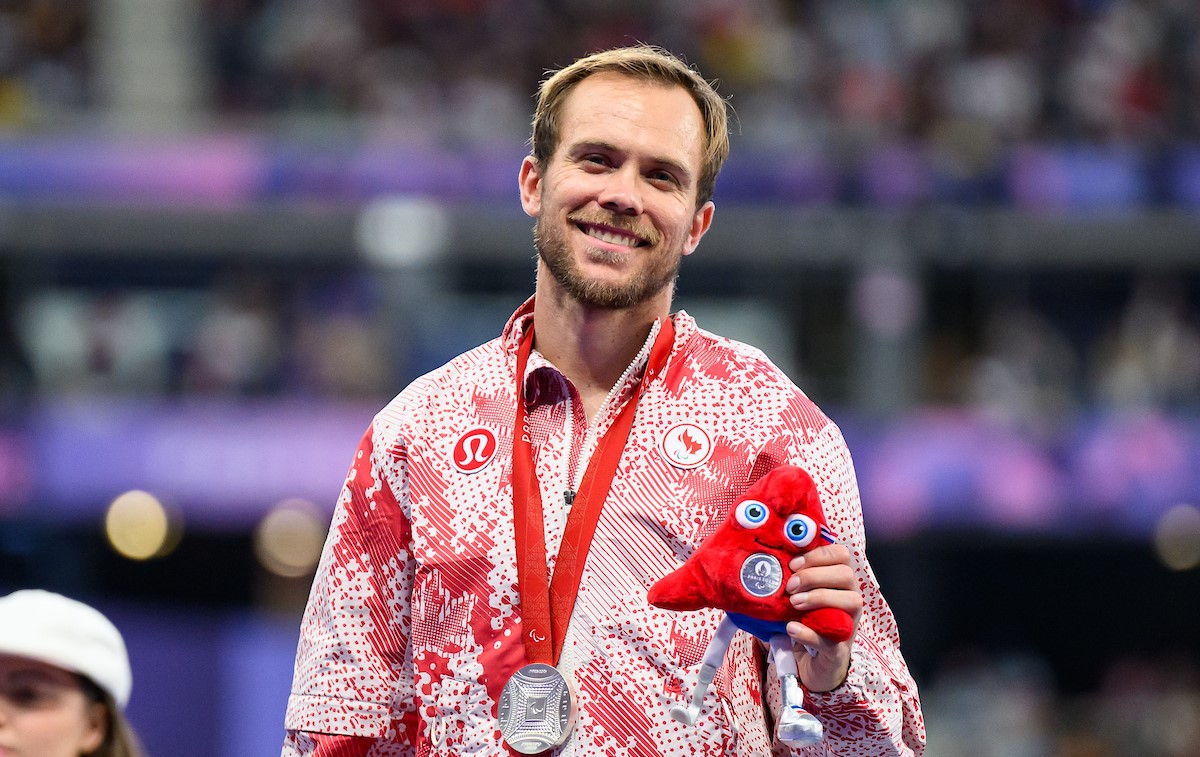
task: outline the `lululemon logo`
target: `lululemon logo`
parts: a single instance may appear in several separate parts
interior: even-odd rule
[[[456,443],[453,454],[453,462],[460,472],[469,474],[477,472],[486,466],[495,455],[497,446],[496,439],[493,433],[486,428],[478,427],[463,434]]]
[[[671,428],[662,438],[660,445],[660,451],[669,462],[676,467],[683,469],[697,468],[707,462],[712,453],[712,443],[707,433],[697,425],[690,423],[680,423]]]

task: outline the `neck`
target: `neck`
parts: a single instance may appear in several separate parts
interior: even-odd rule
[[[642,347],[655,321],[669,315],[669,291],[662,300],[628,309],[616,310],[590,308],[571,299],[556,288],[539,287],[534,309],[535,347],[571,381],[583,397],[589,418],[593,417],[606,396]]]

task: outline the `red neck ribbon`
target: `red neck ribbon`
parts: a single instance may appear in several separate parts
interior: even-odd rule
[[[524,398],[525,371],[533,340],[532,324],[521,342],[517,359],[517,402],[513,450],[513,487],[515,542],[518,564],[518,583],[526,652],[528,661],[557,664],[595,528],[622,454],[642,391],[665,367],[673,345],[674,331],[670,318],[665,318],[652,347],[645,373],[634,394],[596,446],[572,504],[555,565],[552,583],[548,571],[542,500],[534,464],[531,438]]]

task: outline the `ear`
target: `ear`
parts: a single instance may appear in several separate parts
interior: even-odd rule
[[[711,225],[715,209],[713,201],[708,201],[694,213],[691,227],[683,249],[683,255],[689,255],[695,251],[702,238]]]
[[[109,725],[109,713],[108,706],[103,703],[89,703],[86,708],[84,728],[80,736],[79,753],[83,755],[89,755],[99,749],[107,737]]]
[[[522,163],[519,174],[519,182],[522,206],[526,214],[535,218],[540,215],[541,193],[541,179],[538,164],[531,154],[525,157]]]

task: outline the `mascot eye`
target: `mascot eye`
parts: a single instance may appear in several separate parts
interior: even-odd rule
[[[785,532],[788,539],[797,547],[805,547],[812,543],[818,531],[816,524],[813,519],[807,516],[798,514],[790,517],[785,524]]]
[[[762,525],[767,519],[768,515],[768,511],[766,507],[763,503],[753,500],[747,500],[738,504],[735,510],[735,517],[739,524],[748,529],[755,529]]]

